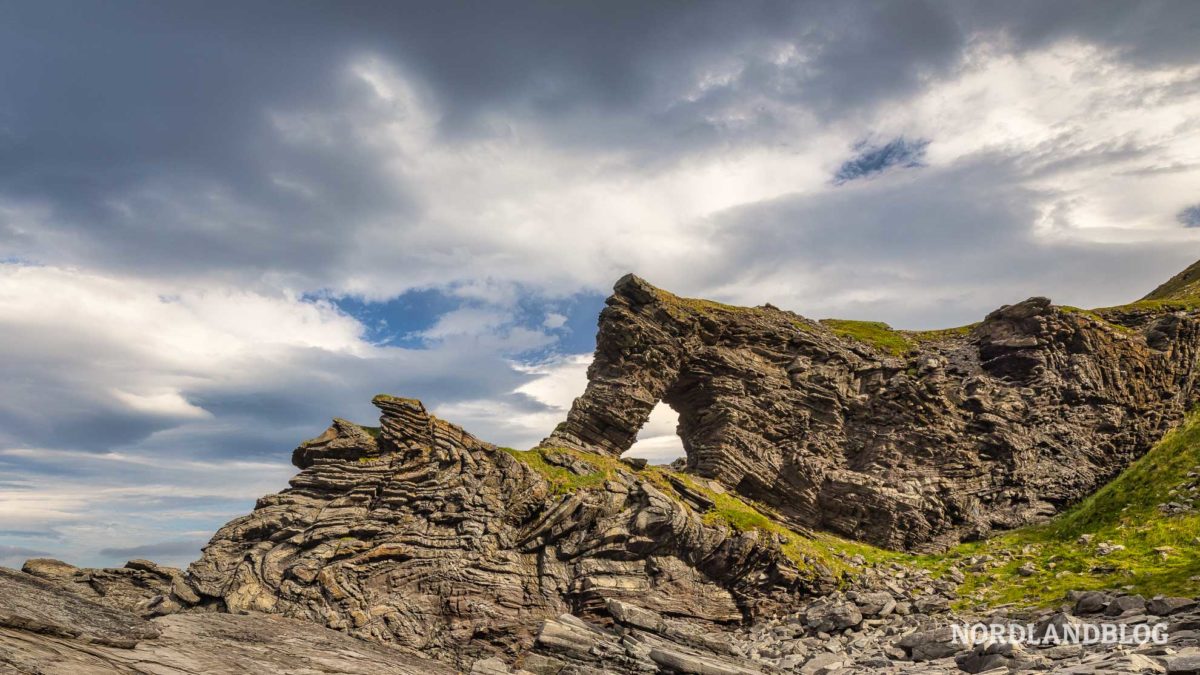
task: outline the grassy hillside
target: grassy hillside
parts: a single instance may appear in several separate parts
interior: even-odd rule
[[[1200,414],[1195,414],[1112,482],[1069,511],[1045,525],[1020,529],[982,542],[961,545],[942,556],[922,558],[923,563],[937,568],[956,563],[968,576],[960,590],[964,607],[1001,604],[1048,605],[1061,601],[1069,589],[1126,589],[1149,597],[1156,594],[1195,595],[1200,592],[1200,510],[1200,455]],[[1181,513],[1166,513],[1161,505],[1173,503],[1192,509]],[[1104,554],[1102,544],[1118,544],[1125,548]]]

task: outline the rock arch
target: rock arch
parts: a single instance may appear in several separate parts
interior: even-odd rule
[[[663,400],[678,412],[688,471],[718,481],[744,495],[769,505],[795,526],[819,528],[892,548],[929,549],[1044,518],[1091,492],[1151,446],[1182,415],[1193,398],[1191,372],[1195,372],[1200,320],[1167,312],[1105,317],[1055,306],[1039,297],[996,310],[973,329],[915,334],[891,333],[906,349],[890,350],[771,306],[747,308],[674,296],[630,274],[618,281],[602,315],[587,388],[544,444],[618,455],[629,449],[656,404]]]

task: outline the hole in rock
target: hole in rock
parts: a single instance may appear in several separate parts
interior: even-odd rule
[[[679,415],[665,402],[659,401],[651,412],[647,421],[641,428],[633,445],[621,456],[630,457],[645,458],[652,464],[668,464],[677,458],[686,456],[681,438],[677,434]]]

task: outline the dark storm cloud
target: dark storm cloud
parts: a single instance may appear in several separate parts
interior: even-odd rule
[[[48,556],[47,552],[40,550],[18,546],[6,545],[0,545],[0,563],[16,566],[31,558],[36,558]]]
[[[795,130],[772,111],[771,104],[796,106],[820,117],[854,118],[855,111],[910,93],[932,78],[956,71],[966,47],[980,31],[1001,30],[1022,44],[1039,44],[1072,37],[1109,43],[1140,61],[1185,61],[1200,54],[1194,38],[1200,3],[990,3],[912,2],[818,3],[466,2],[444,3],[250,3],[50,2],[6,3],[0,11],[0,77],[6,84],[0,111],[0,197],[43,210],[36,233],[0,218],[0,247],[34,260],[128,268],[157,275],[229,275],[241,279],[275,273],[328,283],[331,269],[353,268],[357,254],[354,233],[364,227],[387,227],[400,239],[419,222],[422,198],[388,175],[380,148],[351,133],[355,123],[395,113],[375,107],[363,85],[341,77],[351,59],[374,54],[410,73],[438,102],[443,140],[505,132],[494,120],[508,118],[566,146],[627,150],[632,161],[661,163],[732,144],[787,143]],[[301,147],[286,142],[271,122],[272,110],[344,116],[341,135]],[[727,76],[699,92],[694,85],[713,73]],[[307,196],[295,186],[311,186],[319,194]]]

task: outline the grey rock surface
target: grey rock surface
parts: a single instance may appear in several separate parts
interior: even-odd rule
[[[237,615],[209,612],[177,614],[147,621],[129,612],[88,599],[62,585],[19,572],[0,568],[0,672],[48,675],[166,674],[183,675],[274,673],[304,674],[335,673],[362,675],[405,674],[441,675],[455,672],[451,667],[389,647],[357,639],[307,622],[269,614]]]
[[[620,454],[631,446],[654,406],[661,400],[677,411],[689,472],[718,481],[745,496],[773,506],[794,525],[825,530],[894,549],[935,550],[965,539],[1042,520],[1096,490],[1155,443],[1197,399],[1194,384],[1200,326],[1194,312],[1138,308],[1097,313],[1054,306],[1046,298],[1032,298],[994,311],[978,324],[959,330],[905,333],[867,326],[892,342],[881,344],[772,306],[745,308],[676,297],[630,274],[618,281],[603,313],[587,389],[544,444]]]

